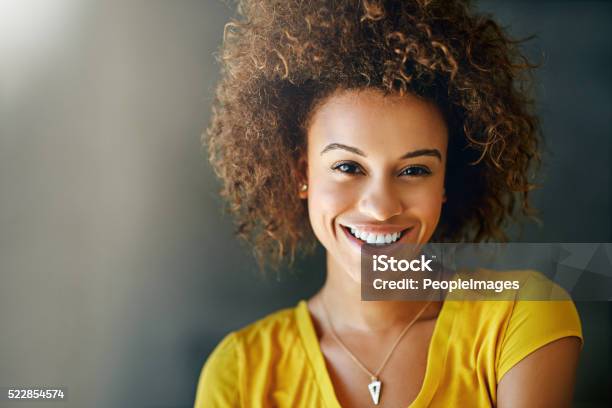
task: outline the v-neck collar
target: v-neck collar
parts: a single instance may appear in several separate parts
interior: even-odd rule
[[[445,300],[437,318],[428,351],[426,370],[422,386],[413,402],[406,408],[418,408],[428,406],[436,390],[445,366],[448,346],[452,341],[451,335],[455,318],[461,302]],[[300,300],[295,310],[298,329],[308,358],[314,372],[316,382],[320,390],[325,406],[332,408],[342,408],[336,396],[333,386],[317,336],[306,300]]]

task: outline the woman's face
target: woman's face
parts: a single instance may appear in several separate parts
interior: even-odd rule
[[[360,249],[363,242],[385,244],[397,241],[407,243],[423,243],[429,240],[438,223],[444,199],[444,179],[447,149],[447,129],[442,115],[434,105],[414,96],[386,96],[375,90],[353,90],[334,94],[316,109],[309,124],[307,146],[307,191],[300,196],[308,199],[309,217],[314,233],[325,248],[332,262],[348,273],[354,281],[360,282]]]

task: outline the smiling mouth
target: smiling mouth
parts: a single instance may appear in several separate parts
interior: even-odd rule
[[[353,237],[358,240],[365,244],[373,245],[378,246],[385,246],[393,244],[401,240],[401,239],[407,232],[411,231],[413,227],[410,227],[395,233],[376,233],[361,231],[357,228],[341,225],[344,230]]]

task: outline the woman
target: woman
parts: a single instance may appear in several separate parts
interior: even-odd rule
[[[582,337],[579,319],[572,301],[544,302],[514,301],[426,302],[362,301],[360,286],[360,249],[366,242],[380,244],[504,240],[503,226],[516,215],[529,214],[530,172],[539,160],[536,122],[524,81],[531,67],[495,22],[476,13],[464,1],[241,1],[241,19],[227,25],[221,57],[223,69],[208,139],[212,165],[224,183],[223,193],[237,218],[239,235],[252,243],[259,262],[276,266],[320,242],[327,251],[327,281],[317,294],[227,335],[209,357],[200,376],[195,407],[238,406],[317,407],[382,407],[468,406],[557,407],[570,406],[576,368]]]

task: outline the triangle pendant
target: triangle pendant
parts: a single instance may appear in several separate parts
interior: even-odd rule
[[[374,379],[373,379],[371,383],[368,386],[369,391],[373,401],[375,405],[378,405],[380,396],[381,388],[382,385],[380,380]]]

